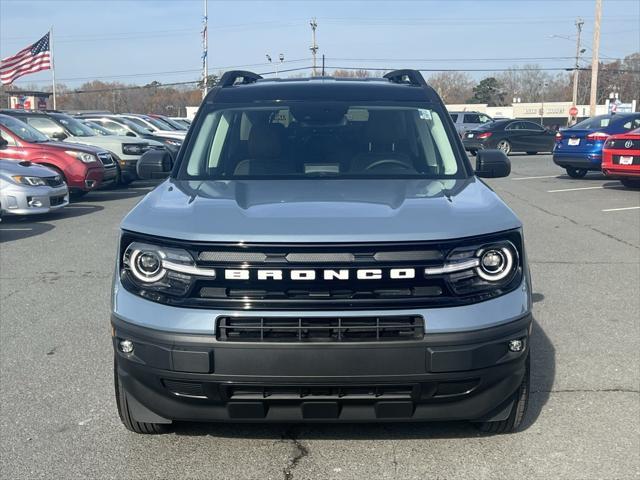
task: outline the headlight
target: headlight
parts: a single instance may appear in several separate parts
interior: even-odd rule
[[[520,282],[522,270],[518,247],[511,240],[500,240],[483,244],[457,248],[450,252],[444,265],[424,268],[425,277],[442,276],[456,294],[462,295],[487,291],[495,291],[512,287]],[[515,243],[521,244],[521,239]]]
[[[97,157],[91,154],[85,152],[70,150],[66,151],[65,152],[65,153],[79,160],[84,163],[89,163],[98,162]]]
[[[132,242],[126,248],[123,254],[122,261],[121,279],[125,282],[131,281],[142,295],[148,290],[180,296],[186,294],[195,278],[200,277],[215,278],[215,269],[205,269],[197,267],[190,253],[185,250],[160,246],[139,242]]]
[[[13,180],[17,183],[25,185],[34,186],[44,186],[47,184],[43,178],[32,176],[21,176],[12,176]]]
[[[147,148],[147,144],[123,144],[122,146],[122,150],[124,154],[129,155],[140,155],[145,152]]]

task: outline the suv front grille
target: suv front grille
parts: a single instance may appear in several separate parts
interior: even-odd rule
[[[98,157],[101,162],[104,166],[110,166],[114,165],[114,160],[111,154],[106,152],[104,153],[98,153]]]
[[[424,338],[424,322],[421,316],[374,316],[370,317],[218,317],[216,337],[218,341],[237,342],[369,342],[418,340]]]
[[[57,187],[61,186],[65,183],[64,182],[60,176],[56,176],[52,177],[44,177],[44,179],[48,186],[53,187]]]

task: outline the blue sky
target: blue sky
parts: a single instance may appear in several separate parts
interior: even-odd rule
[[[311,36],[309,19],[315,16],[318,22],[317,39],[320,54],[325,53],[329,66],[430,68],[434,69],[503,68],[519,64],[536,63],[546,67],[570,67],[573,62],[569,58],[575,54],[575,42],[551,37],[555,35],[575,35],[574,19],[580,15],[585,21],[583,36],[585,47],[591,47],[595,0],[391,1],[209,1],[209,71],[244,65],[257,72],[268,71],[264,54],[269,53],[274,59],[283,52],[286,68],[309,65]],[[201,48],[200,32],[204,0],[44,0],[0,0],[0,56],[4,58],[35,41],[53,25],[56,72],[58,81],[74,87],[93,78],[140,84],[156,80],[164,83],[194,80],[199,76]],[[601,56],[618,58],[640,50],[640,0],[603,0]],[[41,72],[20,79],[15,85],[42,84],[50,81],[50,72]],[[587,50],[584,64],[590,61],[591,51]],[[487,73],[475,72],[474,77],[482,77]],[[534,57],[539,60],[515,60]],[[510,60],[480,60],[476,59],[514,59]]]

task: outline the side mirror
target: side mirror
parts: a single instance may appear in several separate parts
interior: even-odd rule
[[[476,168],[475,172],[478,177],[487,178],[496,178],[507,177],[511,171],[511,166],[510,161],[505,153],[499,150],[478,150],[476,158]]]
[[[0,137],[0,149],[3,149],[7,147],[8,145],[8,141],[1,136]]]
[[[56,131],[51,135],[53,139],[61,141],[65,140],[68,136],[62,131]]]
[[[145,180],[159,179],[167,177],[172,168],[172,160],[170,155],[168,152],[161,150],[149,150],[142,155],[138,161],[136,168],[138,177]]]

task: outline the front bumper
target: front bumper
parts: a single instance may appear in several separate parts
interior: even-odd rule
[[[44,214],[64,207],[69,204],[69,196],[67,186],[53,187],[43,186],[33,187],[16,185],[3,187],[0,193],[0,204],[2,204],[3,213],[7,215],[25,215]]]
[[[501,419],[511,406],[510,399],[525,375],[532,315],[528,314],[506,325],[470,332],[427,335],[424,340],[407,342],[368,342],[328,344],[242,343],[216,341],[214,336],[179,334],[156,331],[128,324],[113,316],[112,321],[118,373],[122,386],[143,412],[162,419],[183,421],[320,422],[471,420]],[[123,354],[116,345],[126,338],[134,343],[133,353]],[[522,340],[526,348],[519,352],[509,352],[508,342],[515,339]]]

